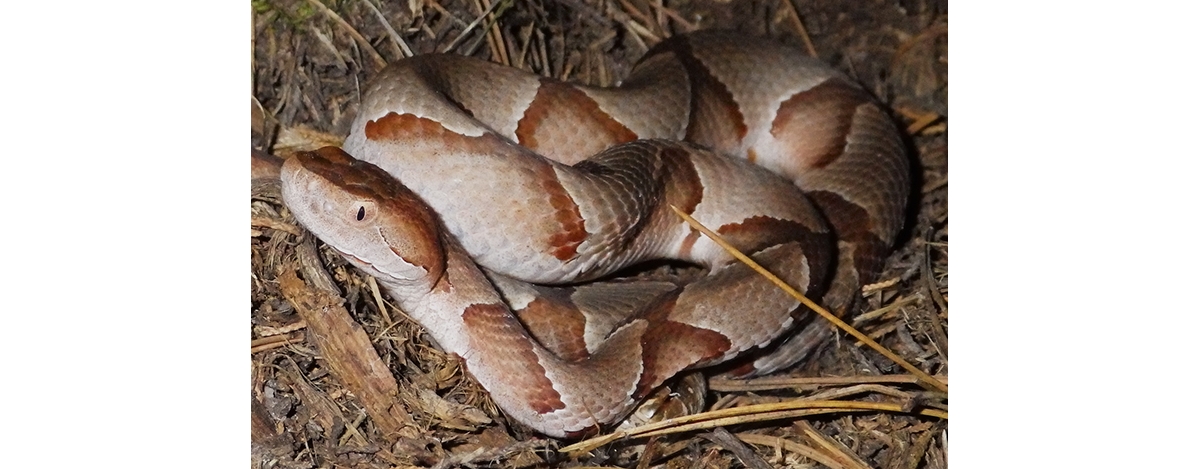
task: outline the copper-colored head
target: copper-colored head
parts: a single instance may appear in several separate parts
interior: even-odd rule
[[[315,235],[340,252],[351,262],[385,280],[390,278],[407,286],[434,284],[444,271],[445,255],[439,237],[440,228],[433,212],[422,200],[377,166],[355,159],[337,147],[325,147],[313,152],[303,152],[286,161],[281,172],[283,199],[296,218]]]

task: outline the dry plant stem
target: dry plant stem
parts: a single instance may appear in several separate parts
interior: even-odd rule
[[[493,3],[470,23],[466,27],[459,35],[440,51],[442,53],[447,53],[457,47],[462,40],[499,5],[504,2]],[[309,0],[313,2],[317,0]]]
[[[894,277],[889,279],[865,285],[861,288],[864,295],[891,287],[899,283],[901,279],[898,277]]]
[[[802,410],[766,412],[745,416],[728,417],[693,423],[653,431],[635,436],[646,437],[681,433],[725,426],[784,419],[790,419],[812,415],[848,412],[863,412],[869,409],[806,409]]]
[[[403,57],[412,57],[414,53],[405,41],[387,20],[380,10],[369,0],[362,1],[374,15],[384,27],[390,39],[401,49]]]
[[[521,45],[519,52],[515,59],[514,66],[520,69],[531,69],[535,67],[526,67],[526,57],[530,50],[530,46],[532,43],[534,24],[532,23],[523,28],[520,33]],[[532,64],[534,61],[530,61]]]
[[[372,296],[376,303],[376,305],[385,321],[385,324],[392,324],[393,321],[389,314],[376,280],[373,276],[367,276],[366,280],[371,292]]]
[[[303,342],[304,338],[303,334],[288,334],[263,338],[252,340],[251,345],[251,354],[257,353],[283,347],[294,343]]]
[[[654,12],[656,21],[657,30],[661,32],[667,31],[667,19],[664,13],[662,4],[664,0],[654,0],[646,2],[647,6]]]
[[[339,445],[345,445],[352,440],[356,440],[360,444],[362,444],[369,440],[357,429],[367,417],[366,412],[360,409],[358,415],[353,422],[345,426],[345,431],[338,441]]]
[[[310,33],[317,38],[320,43],[327,49],[329,53],[336,57],[339,63],[339,69],[347,71],[349,62],[333,43],[332,39],[328,36],[322,33],[317,27],[315,23],[309,23],[307,27]],[[312,112],[316,112],[310,105],[309,107]]]
[[[913,399],[914,395],[894,388],[876,384],[861,384],[840,388],[829,389],[807,397],[810,399],[839,399],[856,394],[869,393],[877,393],[901,399]]]
[[[787,402],[751,405],[708,412],[675,418],[597,437],[561,448],[559,452],[570,453],[584,452],[623,438],[655,436],[730,425],[820,414],[870,411],[903,412],[903,407],[898,404],[870,402],[823,400],[794,400]],[[948,419],[948,414],[943,411],[931,409],[922,409],[914,413],[937,418]]]
[[[312,5],[338,24],[342,28],[346,31],[373,61],[378,69],[382,69],[386,65],[386,61],[361,34],[335,12],[318,0],[308,0],[308,3]]]
[[[709,388],[714,391],[727,392],[753,391],[811,386],[834,385],[879,384],[913,384],[921,382],[915,375],[878,375],[876,376],[821,377],[769,377],[749,379],[739,379],[713,378],[709,380]]]
[[[656,35],[648,30],[643,26],[637,23],[631,21],[627,24],[629,28],[637,34],[649,40],[654,44],[662,41],[662,38],[660,36]]]
[[[934,436],[938,433],[935,425],[934,429],[924,432],[913,445],[914,450],[909,453],[906,467],[910,469],[916,469],[924,458],[925,454],[928,450]]]
[[[635,469],[649,469],[651,462],[661,457],[660,451],[661,445],[661,439],[656,438],[652,438],[648,440],[642,453],[638,459],[638,463]]]
[[[947,385],[937,380],[852,327],[797,291],[785,282],[730,245],[716,233],[701,224],[689,215],[672,205],[672,209],[691,226],[704,234],[736,258],[765,277],[806,306],[837,326],[841,329],[885,356],[919,378],[921,383],[932,390],[948,393]]]
[[[939,114],[930,112],[921,116],[907,127],[906,132],[910,135],[915,135],[930,126],[934,122],[940,118]]]
[[[492,3],[492,0],[482,0],[486,10],[493,12],[488,14],[490,25],[486,34],[490,47],[494,51],[493,56],[498,62],[508,66],[512,66],[511,58],[499,26],[499,19],[495,12],[496,9]],[[495,3],[502,3],[508,0],[500,0]]]
[[[786,5],[790,13],[789,17],[805,45],[810,56],[816,58],[818,55],[800,16],[799,12],[791,0],[779,0]]]
[[[900,59],[917,45],[922,42],[936,38],[940,36],[948,34],[948,23],[944,22],[938,22],[929,26],[918,34],[899,46],[893,56],[890,66],[890,68],[895,68]]]
[[[292,235],[299,236],[301,233],[296,226],[268,218],[251,216],[251,227],[257,227],[268,228],[285,232]]]
[[[303,320],[299,320],[292,323],[274,327],[276,326],[259,325],[252,328],[261,338],[268,338],[276,336],[282,336],[296,331],[300,331],[308,326]]]
[[[658,4],[650,4],[650,6],[663,15],[680,24],[682,29],[682,33],[689,33],[698,30],[699,27],[693,23],[686,20],[675,11]]]
[[[638,8],[625,0],[619,0],[624,11],[629,15],[631,24],[632,23],[642,27],[648,34],[652,34],[648,28],[647,30],[645,25],[653,25],[654,21]]]
[[[947,311],[947,306],[945,300],[935,279],[932,269],[932,263],[930,253],[931,247],[930,240],[933,236],[932,231],[926,233],[924,246],[925,250],[924,262],[922,268],[924,277],[931,296],[943,312]]]
[[[815,430],[808,422],[803,421],[799,421],[794,425],[800,428],[806,437],[845,467],[852,469],[870,469],[870,466],[846,447],[840,443]]]
[[[882,316],[909,304],[916,302],[922,298],[915,296],[906,298],[902,298],[894,301],[890,304],[881,308],[862,314],[853,318],[852,321],[855,324],[860,325],[865,322],[876,319]]]
[[[743,442],[723,428],[719,427],[709,433],[700,435],[702,437],[733,453],[742,464],[748,468],[755,469],[771,469],[771,466]]]
[[[833,469],[842,469],[845,468],[834,459],[815,448],[798,443],[781,437],[750,433],[740,433],[735,435],[741,440],[749,444],[774,447],[789,451],[800,455]]]

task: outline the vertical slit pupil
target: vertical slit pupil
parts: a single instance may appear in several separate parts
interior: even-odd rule
[[[360,207],[357,213],[357,219],[358,221],[362,221],[365,217],[365,207],[360,206]]]

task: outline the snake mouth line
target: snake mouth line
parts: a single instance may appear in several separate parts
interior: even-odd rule
[[[410,281],[411,279],[395,275],[377,268],[374,264],[361,258],[361,257],[345,251],[336,247],[330,246],[331,249],[340,254],[349,261],[373,276],[377,277],[384,277],[398,281]]]
[[[369,267],[373,271],[387,276],[387,274],[379,270],[372,263],[361,258],[351,253],[330,245],[329,247],[347,259],[352,261],[352,262],[361,266]]]

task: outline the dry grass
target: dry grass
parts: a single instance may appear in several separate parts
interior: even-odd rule
[[[587,453],[558,452],[566,443],[542,438],[506,420],[453,359],[430,347],[419,327],[390,305],[374,283],[308,237],[280,205],[276,186],[256,185],[252,199],[252,447],[254,463],[266,467],[431,467],[480,466],[734,467],[939,468],[946,466],[946,423],[935,414],[945,409],[946,395],[923,391],[897,364],[843,335],[815,358],[786,375],[746,381],[712,380],[708,408],[718,413],[660,425],[671,430],[607,443]],[[254,0],[252,146],[280,155],[340,141],[353,115],[360,87],[387,62],[412,54],[446,51],[476,56],[558,78],[603,85],[615,83],[647,48],[662,38],[699,28],[726,28],[775,37],[808,50],[857,79],[894,109],[897,120],[909,130],[919,171],[909,223],[879,283],[867,288],[865,309],[849,318],[856,327],[926,373],[947,376],[948,234],[946,135],[946,5],[938,2],[760,1],[549,0],[522,2],[479,0],[417,0],[379,4],[366,0]],[[679,427],[718,417],[725,426]]]

